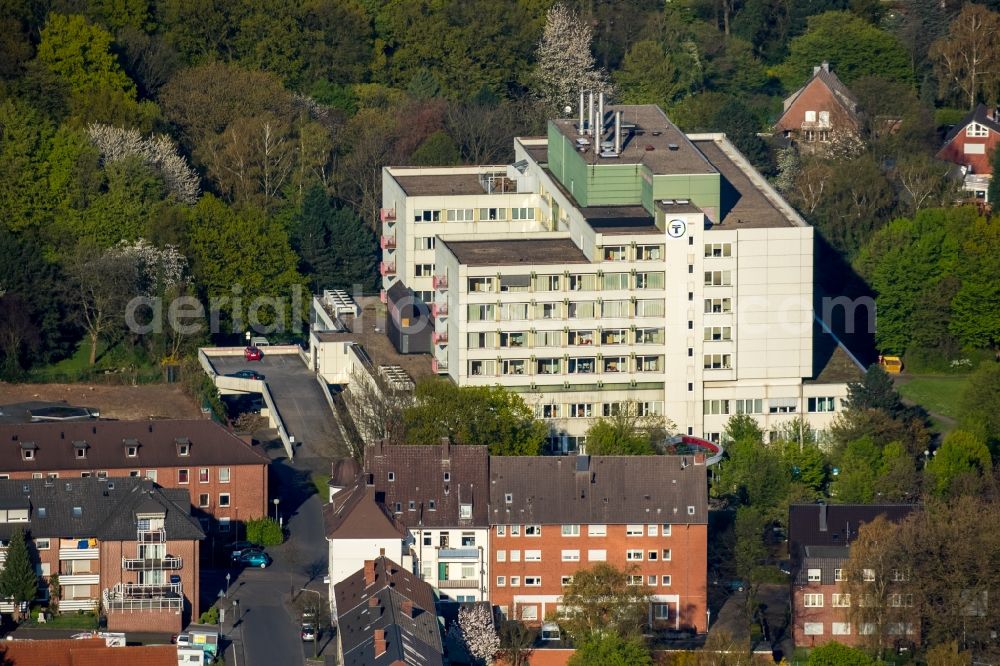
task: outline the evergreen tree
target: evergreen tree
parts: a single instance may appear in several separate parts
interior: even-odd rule
[[[1000,179],[991,179],[988,188],[988,200],[1000,208]],[[991,159],[991,167],[994,174],[1000,174],[1000,150],[994,149]]]
[[[0,593],[6,598],[13,599],[15,603],[28,602],[33,601],[37,595],[38,579],[29,555],[23,530],[17,528],[11,536],[6,555],[6,560],[3,568],[0,572]]]
[[[904,409],[899,395],[894,386],[891,378],[881,366],[873,364],[868,369],[863,379],[859,382],[848,383],[848,389],[847,407],[852,410],[877,409],[894,416],[898,414]]]
[[[329,224],[334,210],[322,185],[314,184],[305,192],[301,208],[297,217],[294,237],[295,247],[300,257],[300,270],[309,277],[314,291],[318,292],[325,288],[329,288],[335,274],[334,258],[330,247]]]
[[[341,207],[334,210],[329,225],[329,236],[333,257],[333,272],[331,276],[331,286],[338,288],[350,288],[357,284],[363,289],[374,289],[376,256],[375,251],[375,239],[360,217],[350,207]]]

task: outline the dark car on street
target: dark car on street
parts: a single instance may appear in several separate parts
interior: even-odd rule
[[[263,374],[253,370],[245,369],[225,375],[229,377],[264,381],[265,377]]]

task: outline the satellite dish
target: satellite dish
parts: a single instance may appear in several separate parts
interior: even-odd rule
[[[571,113],[572,112],[572,108],[569,104],[564,107],[564,111],[567,115]]]

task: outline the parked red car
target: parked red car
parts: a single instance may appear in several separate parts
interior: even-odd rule
[[[262,360],[263,356],[263,352],[259,348],[255,346],[249,346],[244,349],[245,361],[258,361]]]

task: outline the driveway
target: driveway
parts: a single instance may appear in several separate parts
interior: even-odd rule
[[[271,392],[288,433],[296,439],[296,457],[313,458],[341,458],[350,456],[348,445],[344,440],[328,402],[314,374],[296,354],[268,354],[265,347],[263,361],[248,362],[240,356],[208,356],[218,374],[228,374],[244,369],[254,369],[265,375],[265,380]]]

